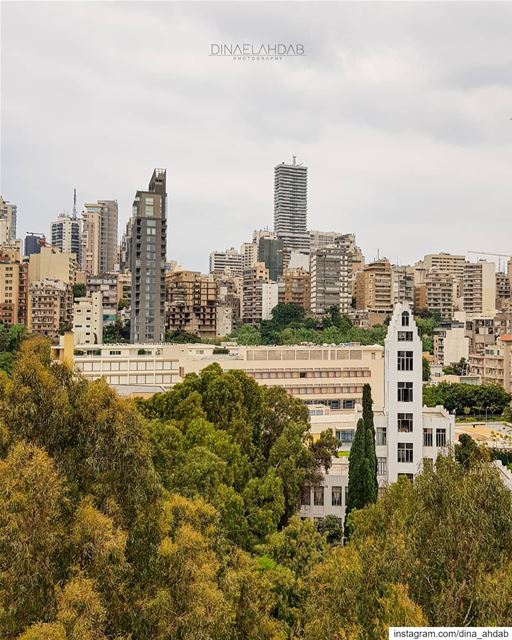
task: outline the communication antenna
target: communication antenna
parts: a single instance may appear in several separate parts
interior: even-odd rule
[[[73,205],[73,219],[75,219],[77,218],[76,201],[76,188],[74,188]]]

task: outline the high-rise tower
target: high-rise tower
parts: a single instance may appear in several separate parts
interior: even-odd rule
[[[155,343],[163,341],[165,328],[165,273],[166,251],[166,170],[155,168],[147,191],[137,191],[132,210],[132,229],[130,254],[130,268],[132,276],[131,311],[131,343]]]
[[[282,239],[284,248],[309,251],[310,240],[307,228],[307,167],[297,163],[294,155],[292,164],[281,163],[274,168],[274,228],[278,238]]]

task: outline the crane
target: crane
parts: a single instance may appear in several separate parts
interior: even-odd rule
[[[512,254],[502,253],[483,252],[477,251],[468,251],[469,254],[471,254],[489,256],[494,256],[499,258],[498,263],[498,270],[501,271],[501,258],[504,257],[508,258],[512,258]]]

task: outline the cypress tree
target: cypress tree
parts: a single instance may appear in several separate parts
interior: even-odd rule
[[[371,390],[370,385],[363,385],[363,409],[362,418],[359,419],[350,452],[349,461],[349,471],[348,490],[345,519],[345,535],[349,538],[350,532],[346,526],[348,514],[354,509],[360,509],[376,501],[378,494],[377,471],[377,462],[375,446],[375,432],[373,416]]]
[[[348,491],[346,509],[346,517],[351,510],[364,507],[363,484],[363,475],[366,443],[364,421],[359,419],[350,451],[349,462],[349,468]]]
[[[371,392],[371,387],[368,383],[363,386],[363,419],[365,426],[365,431],[372,435],[367,436],[366,446],[367,446],[366,454],[369,458],[373,458],[373,465],[369,468],[373,470],[373,479],[374,489],[372,493],[375,497],[370,501],[374,503],[377,498],[378,489],[377,472],[377,460],[375,448],[375,438],[374,415],[372,407],[373,403]]]

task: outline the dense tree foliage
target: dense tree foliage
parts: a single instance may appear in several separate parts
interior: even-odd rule
[[[165,341],[167,342],[184,344],[191,343],[201,343],[203,340],[198,335],[188,332],[184,330],[177,330],[173,331],[167,331],[165,334]]]
[[[451,412],[461,415],[500,415],[510,402],[511,396],[501,387],[495,384],[474,385],[457,383],[448,383],[444,382],[434,385],[423,385],[423,401],[426,406],[442,405]]]
[[[7,640],[255,640],[328,639],[381,640],[388,624],[510,624],[512,620],[512,510],[510,493],[503,488],[496,472],[477,456],[458,451],[456,459],[444,458],[414,481],[392,485],[376,503],[350,513],[351,542],[342,548],[340,520],[327,518],[319,525],[296,517],[300,487],[319,481],[320,468],[328,467],[337,442],[327,432],[312,442],[305,406],[279,388],[262,388],[240,371],[223,372],[216,364],[186,379],[170,391],[137,403],[119,398],[102,380],[90,383],[50,359],[49,343],[36,337],[22,341],[11,375],[0,379],[0,638]],[[371,401],[365,392],[363,423],[372,424]]]
[[[453,363],[443,368],[443,373],[447,375],[454,375],[461,376],[466,374],[468,369],[468,364],[465,358],[461,358],[458,363]]]
[[[73,300],[80,297],[85,297],[87,292],[86,284],[82,283],[77,283],[73,285],[72,290]]]
[[[389,487],[376,504],[352,513],[350,519],[353,533],[349,545],[333,551],[309,573],[304,615],[306,640],[382,640],[386,635],[388,626],[459,626],[510,625],[512,620],[512,499],[510,491],[503,486],[496,471],[486,463],[476,462],[467,469],[449,457],[440,457],[434,469],[430,464],[412,483],[404,479]]]
[[[262,321],[259,328],[243,325],[234,332],[231,337],[243,345],[279,345],[307,343],[318,344],[339,344],[353,342],[358,342],[364,345],[375,344],[383,345],[387,329],[379,324],[369,329],[362,329],[354,326],[348,317],[340,314],[338,309],[333,306],[322,320],[312,317],[306,317],[304,310],[295,304],[290,303],[277,305],[273,311],[273,316],[271,320]]]
[[[16,352],[18,351],[23,340],[26,336],[26,330],[24,325],[14,325],[8,328],[1,324],[0,325],[0,372],[2,371],[7,374],[10,374],[13,365]]]
[[[103,335],[103,344],[128,343],[130,339],[130,320],[124,321],[118,317],[115,321],[104,326]]]

